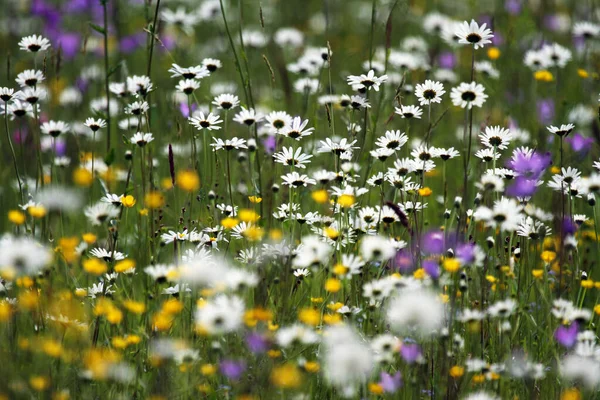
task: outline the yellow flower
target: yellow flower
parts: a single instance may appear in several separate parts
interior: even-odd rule
[[[325,323],[329,325],[333,325],[338,324],[342,322],[342,318],[341,314],[337,313],[333,314],[325,314],[323,317],[324,324]]]
[[[582,69],[578,69],[577,72],[578,76],[584,79],[588,78],[589,77],[589,73],[586,70]]]
[[[127,258],[117,262],[114,267],[115,272],[122,273],[132,270],[135,266],[136,264],[134,260]]]
[[[262,202],[262,198],[257,196],[248,196],[249,201],[252,203],[257,204]]]
[[[199,189],[200,185],[200,180],[196,172],[192,170],[182,170],[177,173],[176,178],[176,183],[178,187],[185,191],[189,192],[193,192]]]
[[[384,389],[383,388],[380,384],[376,383],[369,383],[369,386],[368,386],[370,393],[377,395],[380,395],[384,393]]]
[[[133,207],[136,203],[136,199],[131,195],[126,195],[121,198],[121,202],[124,207],[129,208]]]
[[[50,386],[50,381],[47,377],[43,376],[37,376],[35,375],[30,377],[29,381],[31,388],[39,392],[47,390]]]
[[[449,372],[449,373],[452,378],[459,378],[463,376],[464,374],[464,368],[460,366],[456,365],[452,367],[451,368]]]
[[[325,228],[324,229],[324,234],[330,239],[336,241],[339,236],[340,232],[334,228],[332,227],[327,227]]]
[[[550,170],[552,174],[557,174],[561,172],[560,168],[556,166],[552,166]]]
[[[264,235],[264,230],[261,228],[257,226],[250,226],[244,231],[243,235],[247,240],[252,241],[256,241],[261,240]]]
[[[228,217],[221,220],[221,225],[226,229],[231,229],[235,227],[239,222],[239,220],[235,218],[231,217]]]
[[[89,245],[95,243],[97,239],[97,237],[95,234],[91,233],[85,233],[82,235],[82,239]]]
[[[238,216],[240,220],[249,223],[253,223],[257,222],[260,218],[260,214],[259,216],[254,210],[248,209],[242,209],[238,211]]]
[[[125,349],[128,345],[127,340],[126,342],[125,338],[117,336],[118,337],[113,337],[111,341],[112,346],[119,349]]]
[[[180,313],[183,309],[184,308],[184,304],[180,301],[176,299],[171,299],[166,301],[165,301],[162,306],[162,310],[166,313],[171,314],[176,314]]]
[[[9,321],[11,317],[13,312],[12,307],[10,303],[6,301],[1,301],[0,304],[0,322],[5,322]]]
[[[62,354],[62,347],[61,343],[55,340],[51,339],[46,339],[42,341],[42,345],[41,348],[43,352],[47,355],[51,357],[57,358],[58,357]]]
[[[148,193],[147,193],[144,200],[145,200],[145,205],[147,208],[154,209],[164,206],[165,202],[165,201],[164,197],[162,193],[157,191],[152,191]]]
[[[497,280],[494,276],[490,275],[486,275],[486,280],[491,283],[492,283],[492,284],[496,282]]]
[[[270,379],[273,384],[278,387],[283,389],[296,388],[300,387],[302,383],[302,375],[300,371],[293,363],[287,363],[282,366],[275,367],[271,373]]]
[[[460,268],[460,262],[458,259],[454,258],[446,258],[443,263],[443,267],[447,272],[452,273],[457,272]]]
[[[423,268],[419,268],[413,272],[413,277],[420,280],[425,278],[426,274],[425,270]]]
[[[580,391],[576,388],[568,388],[570,389],[565,389],[561,394],[560,400],[581,400],[582,397]]]
[[[556,254],[555,252],[546,250],[541,253],[541,258],[544,262],[549,263],[550,263],[556,258]]]
[[[325,283],[325,290],[332,293],[336,293],[342,288],[342,284],[340,280],[333,278],[329,278]]]
[[[487,52],[488,59],[495,60],[499,58],[501,54],[500,50],[496,47],[490,47]]]
[[[282,353],[281,352],[280,350],[269,350],[267,353],[267,355],[271,358],[276,358],[280,357]]]
[[[325,189],[322,189],[312,192],[311,196],[314,201],[320,204],[325,204],[328,200],[328,194],[326,190]]]
[[[82,288],[79,288],[75,290],[75,295],[78,297],[83,297],[87,296],[87,290]]]
[[[123,307],[130,312],[134,313],[139,315],[144,313],[146,309],[146,307],[144,303],[132,300],[126,300],[124,301],[123,302]]]
[[[343,307],[344,305],[344,304],[340,302],[335,302],[337,303],[332,303],[327,305],[326,307],[330,310],[332,311],[336,311]]]
[[[18,297],[18,303],[21,308],[31,311],[37,307],[39,300],[39,296],[37,291],[30,290],[20,293]]]
[[[149,214],[149,210],[147,208],[143,208],[139,210],[140,217],[141,216],[147,216]]]
[[[20,211],[16,210],[10,210],[8,213],[8,220],[12,223],[16,225],[20,225],[24,223],[26,219],[26,218],[25,214]]]
[[[311,297],[311,303],[314,303],[319,304],[323,302],[325,300],[321,297],[319,297],[315,298]]]
[[[83,269],[87,272],[91,274],[99,276],[107,272],[108,268],[105,262],[99,259],[95,258],[91,258],[83,261]]]
[[[306,361],[303,366],[305,370],[306,371],[310,373],[316,373],[320,370],[320,366],[318,362],[312,361]]]
[[[30,215],[34,218],[38,219],[43,218],[46,214],[47,212],[44,206],[40,205],[38,206],[29,206],[27,210]]]
[[[552,82],[553,80],[553,75],[550,71],[546,70],[539,70],[534,73],[534,79],[539,80],[537,81]]]
[[[274,228],[269,231],[269,238],[274,241],[278,241],[277,242],[281,241],[283,237],[283,233],[281,229]]]
[[[278,324],[273,323],[273,321],[268,321],[268,325],[267,326],[269,331],[273,332],[278,330],[279,326]]]
[[[420,189],[419,188],[418,192],[421,197],[428,197],[432,194],[432,190],[428,187],[424,187]]]
[[[174,319],[171,314],[166,313],[161,311],[152,316],[152,326],[154,330],[161,331],[167,331],[172,327]]]
[[[203,364],[200,368],[202,375],[207,376],[211,376],[215,374],[217,370],[216,366],[212,364]]]
[[[320,320],[320,315],[318,311],[314,309],[310,308],[305,308],[301,310],[300,311],[298,315],[298,319],[302,322],[308,325],[314,326],[318,325],[318,324]]]
[[[347,267],[340,263],[338,263],[333,267],[332,272],[336,275],[343,275],[347,274],[349,269]]]
[[[342,194],[342,195],[338,197],[337,202],[342,208],[348,208],[355,204],[355,198],[353,195],[349,194]]]
[[[164,190],[169,190],[173,188],[173,182],[171,178],[167,177],[166,178],[162,178],[160,182],[161,182],[161,188]]]
[[[93,176],[91,172],[85,168],[79,167],[74,170],[72,175],[73,181],[76,185],[84,187],[90,187],[93,182]]]
[[[590,279],[586,279],[588,280],[582,280],[581,283],[581,287],[583,287],[585,289],[590,289],[594,288],[594,282]]]

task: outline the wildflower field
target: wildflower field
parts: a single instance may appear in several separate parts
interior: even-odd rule
[[[600,399],[600,252],[597,197],[600,193],[600,126],[599,121],[600,7],[592,0],[4,0],[0,29],[0,399],[366,399],[569,400]]]

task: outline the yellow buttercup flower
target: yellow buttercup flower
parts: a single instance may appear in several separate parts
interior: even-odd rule
[[[500,50],[496,47],[490,47],[487,52],[488,59],[495,60],[499,58],[501,54]]]
[[[162,193],[157,191],[152,191],[148,193],[147,193],[144,200],[145,200],[145,205],[147,208],[154,209],[164,206],[165,202],[165,201],[164,197]]]
[[[93,176],[91,172],[85,168],[79,167],[74,170],[72,175],[73,181],[76,185],[84,187],[90,187],[93,182]]]
[[[176,183],[178,187],[185,191],[189,192],[193,192],[198,190],[200,186],[200,180],[197,173],[192,170],[182,170],[177,173],[176,178]]]
[[[273,384],[278,387],[284,389],[297,388],[301,386],[302,382],[302,375],[300,371],[297,366],[291,363],[287,363],[282,366],[275,367],[271,373],[270,379]]]
[[[8,220],[12,223],[16,225],[20,225],[24,223],[26,219],[26,218],[25,214],[18,210],[10,210],[8,213]]]
[[[47,212],[44,206],[40,205],[36,206],[32,206],[27,208],[28,213],[34,218],[39,219],[44,217],[48,213]]]
[[[121,202],[124,207],[129,208],[133,207],[136,203],[136,199],[131,195],[126,195],[121,198]]]
[[[338,197],[337,202],[342,208],[348,208],[354,205],[356,200],[354,196],[350,194],[342,194],[342,195]]]
[[[314,201],[320,204],[325,204],[328,200],[328,194],[326,190],[322,189],[312,192],[311,196]]]

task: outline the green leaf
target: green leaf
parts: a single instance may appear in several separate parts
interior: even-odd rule
[[[106,29],[98,25],[94,24],[90,22],[89,24],[92,29],[103,35],[106,35]]]
[[[105,164],[108,166],[109,166],[114,162],[115,158],[115,153],[114,148],[111,148],[108,154],[104,159]]]

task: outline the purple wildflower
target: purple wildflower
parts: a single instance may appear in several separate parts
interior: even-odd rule
[[[562,325],[557,328],[554,335],[556,341],[563,346],[567,348],[571,347],[576,343],[578,331],[578,327],[577,323],[573,323],[569,326]]]
[[[385,372],[381,372],[379,385],[382,387],[385,393],[393,393],[397,391],[402,385],[402,376],[400,371],[397,371],[393,376]]]
[[[422,358],[422,352],[420,346],[417,344],[408,344],[404,343],[401,348],[400,353],[402,357],[407,363],[411,364],[418,360]]]
[[[228,360],[223,360],[220,364],[219,368],[221,373],[226,377],[231,380],[236,381],[240,379],[242,375],[246,368],[246,364],[242,361]]]

